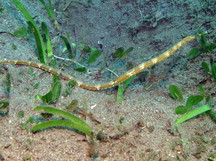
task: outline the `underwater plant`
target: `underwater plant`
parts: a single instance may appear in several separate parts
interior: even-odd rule
[[[42,35],[38,27],[33,18],[25,8],[19,0],[13,0],[13,2],[16,6],[19,9],[26,19],[28,24],[31,29],[31,30],[34,35],[38,51],[38,57],[41,63],[45,63],[47,62],[46,58],[46,54],[45,47],[43,40]]]
[[[46,94],[42,96],[39,94],[38,94],[34,97],[41,99],[43,103],[47,104],[51,104],[55,103],[59,100],[61,93],[61,88],[62,88],[59,76],[55,75],[53,77],[53,82],[51,84],[51,90]]]
[[[178,114],[184,114],[183,116],[176,120],[176,124],[178,124],[182,123],[199,115],[205,113],[209,115],[213,121],[216,121],[215,117],[216,113],[213,110],[211,106],[211,100],[210,95],[207,95],[204,89],[200,84],[199,87],[199,92],[202,94],[194,96],[192,95],[187,98],[186,103],[185,105],[181,105],[176,107],[175,109],[175,113]],[[181,91],[178,87],[174,85],[170,85],[169,89],[171,97],[179,101],[181,101],[183,100],[183,96]],[[204,105],[200,106],[200,102],[204,100],[205,98],[205,101]],[[197,107],[194,109],[192,108]]]
[[[8,114],[9,110],[9,100],[5,99],[1,99],[3,100],[0,100],[0,116],[4,116]]]
[[[211,108],[207,103],[206,105],[204,105],[191,111],[187,113],[183,116],[181,118],[177,119],[175,123],[178,124],[182,123],[194,117],[204,113],[212,109]]]
[[[177,99],[179,101],[183,100],[183,96],[181,91],[178,87],[174,85],[170,85],[169,87],[169,91],[172,98]]]
[[[118,85],[118,89],[117,93],[116,102],[121,104],[123,99],[123,94],[125,90],[130,83],[132,81],[134,81],[132,80],[136,77],[134,76],[130,78],[123,82],[123,83]]]
[[[213,59],[210,59],[210,65],[205,62],[202,62],[201,65],[204,71],[211,75],[213,80],[214,80],[215,84],[216,82],[216,65],[214,63]]]
[[[5,81],[4,79],[3,85],[5,96],[6,98],[0,100],[0,116],[4,116],[8,114],[9,110],[9,101],[11,86],[11,77],[9,72],[8,71],[5,77]]]
[[[48,3],[47,5],[46,2],[44,0],[40,0],[40,1],[43,5],[46,11],[52,20],[56,28],[56,29],[60,30],[60,26],[57,20],[56,19],[54,12],[53,6],[51,0],[48,0],[47,4]]]
[[[215,48],[216,50],[216,44],[214,43],[209,43],[205,35],[201,35],[199,42],[199,48],[192,48],[189,53],[188,56],[188,58],[192,59],[204,53],[210,52],[214,50]]]
[[[63,120],[54,120],[48,121],[41,123],[40,123],[36,125],[32,128],[32,132],[36,132],[46,128],[57,126],[72,128],[77,130],[89,136],[93,135],[92,134],[92,129],[89,125],[79,118],[69,113],[62,110],[57,109],[55,108],[44,106],[39,106],[35,108],[34,111],[40,111],[51,114],[59,116],[65,119]]]
[[[181,105],[182,106],[177,106],[175,109],[175,113],[178,114],[183,114],[191,110],[193,106],[195,106],[199,104],[204,98],[204,97],[200,95],[197,95],[195,96],[192,95],[188,97],[186,103],[186,105],[185,106]]]

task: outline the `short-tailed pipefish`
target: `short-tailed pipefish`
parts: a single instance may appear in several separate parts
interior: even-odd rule
[[[167,59],[169,57],[179,49],[185,44],[194,39],[201,36],[203,34],[197,34],[199,35],[189,36],[188,36],[183,39],[172,47],[160,55],[140,64],[137,66],[126,72],[120,76],[113,80],[109,82],[103,84],[99,84],[95,85],[86,84],[83,82],[63,72],[50,67],[43,64],[28,61],[16,60],[10,60],[0,61],[0,64],[14,64],[18,65],[29,66],[43,70],[53,74],[59,75],[62,79],[68,80],[72,80],[76,82],[77,86],[78,86],[81,88],[88,90],[98,90],[107,89],[116,86],[133,76],[147,68],[148,68],[162,61]]]

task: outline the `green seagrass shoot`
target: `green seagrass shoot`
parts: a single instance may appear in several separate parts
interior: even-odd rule
[[[187,113],[183,116],[181,118],[177,119],[175,123],[178,124],[180,124],[194,117],[204,113],[212,109],[211,108],[207,103],[206,105],[204,105],[195,109],[194,110]]]
[[[123,95],[125,90],[128,86],[133,80],[135,77],[136,76],[134,76],[130,78],[122,83],[123,84],[118,85],[118,88],[116,100],[117,103],[121,104],[123,99]]]
[[[214,43],[209,43],[207,39],[205,34],[204,34],[202,35],[201,35],[199,43],[199,47],[197,48],[192,48],[189,53],[188,56],[188,58],[192,59],[204,53],[210,52],[214,50],[216,48],[216,44]]]
[[[56,103],[59,99],[61,95],[61,91],[62,87],[60,80],[60,77],[56,75],[54,75],[53,78],[53,82],[52,82],[50,91],[47,94],[43,95],[38,94],[34,97],[37,98],[38,98],[45,104],[51,104]]]
[[[35,22],[33,18],[30,14],[22,4],[19,0],[13,0],[13,2],[20,11],[24,16],[25,17],[30,28],[35,38],[36,43],[38,52],[38,57],[41,63],[45,63],[47,62],[46,57],[45,45],[43,41],[42,35],[39,29],[39,28]]]
[[[210,59],[210,66],[208,63],[204,62],[201,63],[201,65],[204,71],[211,75],[213,80],[214,80],[215,84],[216,82],[216,65],[214,63],[213,59]]]
[[[79,131],[85,134],[85,135],[92,136],[92,128],[85,122],[79,118],[69,113],[62,110],[57,109],[52,107],[43,106],[39,106],[35,108],[34,111],[41,111],[47,113],[49,113],[53,115],[56,115],[65,119],[61,120],[54,120],[48,121],[41,123],[40,123],[36,125],[32,128],[32,132],[36,132],[42,130],[46,128],[49,128],[58,126],[62,127],[71,128]]]
[[[176,124],[180,124],[201,114],[208,112],[207,115],[208,113],[213,120],[215,119],[210,115],[213,115],[213,112],[211,112],[212,109],[210,103],[209,104],[210,100],[211,100],[209,95],[207,95],[203,87],[200,84],[199,89],[201,95],[196,95],[194,96],[192,95],[187,98],[186,103],[185,105],[181,105],[176,107],[175,109],[175,113],[178,114],[184,114],[183,116],[176,120]],[[178,100],[181,101],[183,100],[183,96],[182,93],[178,87],[174,85],[170,85],[169,89],[170,93],[170,94],[173,98]],[[200,105],[204,99],[205,97],[205,103],[204,105]]]
[[[169,90],[171,97],[179,101],[182,101],[183,100],[183,96],[182,93],[178,87],[174,85],[170,85],[169,88]]]

